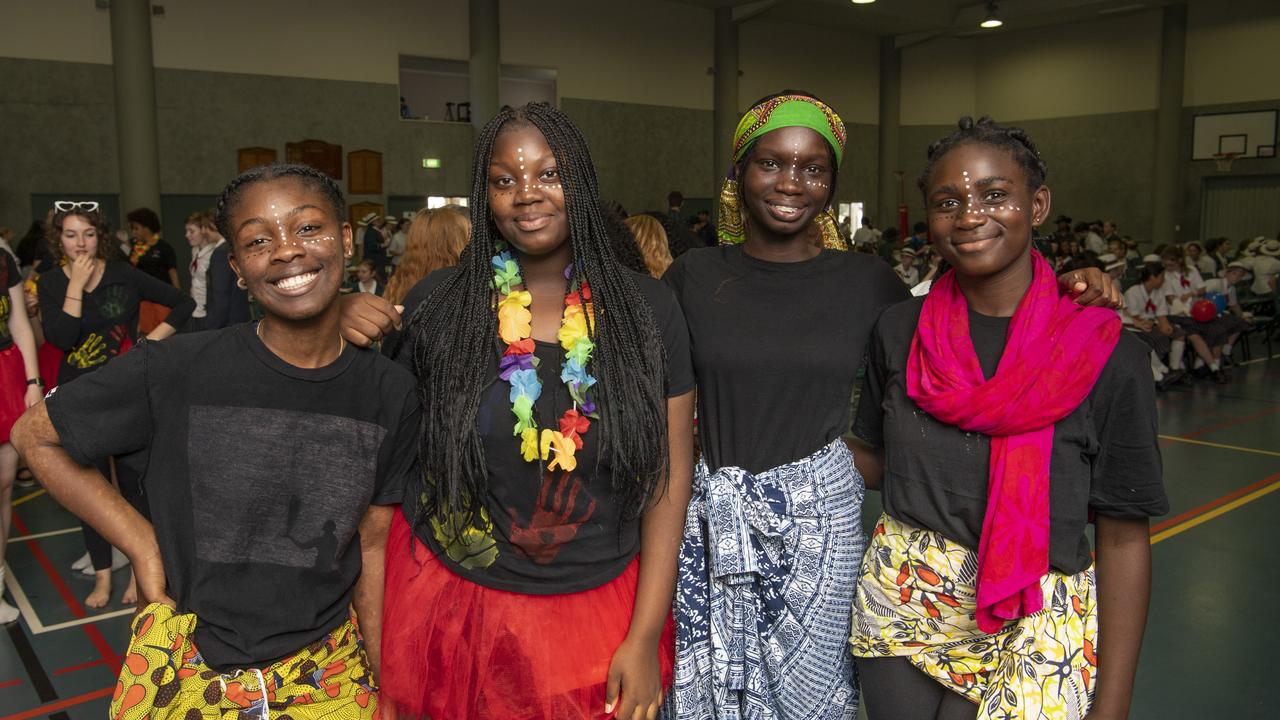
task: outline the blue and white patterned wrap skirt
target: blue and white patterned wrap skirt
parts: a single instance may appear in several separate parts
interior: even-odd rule
[[[851,720],[857,716],[858,693],[849,642],[854,594],[866,544],[860,519],[865,484],[844,441],[838,439],[806,458],[757,474],[729,466],[711,474],[703,459],[697,469],[681,547],[675,609],[677,631],[675,677],[662,715],[669,720]]]

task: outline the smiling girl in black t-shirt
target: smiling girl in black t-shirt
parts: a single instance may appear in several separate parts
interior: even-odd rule
[[[133,562],[145,607],[135,620],[110,714],[112,718],[166,720],[244,714],[312,720],[343,718],[370,720],[378,715],[376,674],[386,532],[408,479],[418,474],[414,446],[420,413],[410,373],[374,351],[350,347],[340,338],[336,302],[353,241],[340,189],[318,170],[296,164],[255,167],[235,179],[220,196],[216,224],[227,239],[234,271],[266,312],[263,321],[146,343],[59,389],[25,415],[14,430],[16,444],[52,496],[119,546]],[[153,523],[109,491],[91,460],[109,455],[142,475]],[[365,634],[357,631],[353,609]]]
[[[616,712],[619,717],[653,717],[671,669],[671,608],[679,533],[685,515],[692,461],[692,378],[684,319],[667,287],[620,264],[601,218],[594,168],[581,133],[566,116],[543,103],[501,112],[479,135],[472,197],[473,235],[456,268],[435,272],[411,291],[404,304],[417,307],[396,355],[416,371],[425,413],[421,448],[425,477],[412,488],[389,541],[382,695],[403,717],[585,719]]]
[[[1031,247],[1032,230],[1050,215],[1044,162],[1021,129],[963,118],[958,131],[933,144],[920,181],[935,249],[952,268],[935,281],[928,295],[886,309],[877,323],[855,433],[883,451],[884,510],[864,559],[852,640],[871,719],[930,720],[937,718],[1126,717],[1146,614],[1150,580],[1149,517],[1167,512],[1156,440],[1154,390],[1143,344],[1121,330],[1120,318],[1108,309],[1079,307],[1058,296],[1051,266]],[[1096,523],[1097,559],[1094,563],[1085,529],[1091,519]]]

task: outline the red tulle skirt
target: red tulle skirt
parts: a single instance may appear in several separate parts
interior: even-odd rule
[[[396,513],[387,543],[381,672],[381,694],[384,716],[438,720],[582,720],[611,717],[604,712],[607,676],[612,656],[626,636],[632,616],[639,572],[638,558],[618,577],[606,585],[582,592],[557,595],[530,595],[485,588],[454,573],[420,542],[411,543],[411,529],[401,513]],[[669,616],[658,651],[663,687],[670,686],[674,653],[674,625]]]
[[[8,443],[13,425],[25,410],[26,379],[24,362],[19,349],[15,344],[0,352],[0,444]]]
[[[39,346],[37,351],[39,371],[44,382],[46,392],[57,386],[59,372],[65,353],[51,343],[45,342]]]

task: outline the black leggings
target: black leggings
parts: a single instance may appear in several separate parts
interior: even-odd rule
[[[869,720],[975,720],[978,710],[978,706],[928,676],[903,658],[885,658],[869,659],[859,658],[857,662],[862,692],[863,704]]]
[[[92,566],[95,571],[109,570],[112,565],[112,546],[104,537],[86,523],[81,521],[82,530],[85,544],[90,556]],[[122,463],[117,463],[117,481],[124,498],[145,517],[149,517],[146,501],[142,493],[140,476]],[[94,465],[109,482],[111,475],[110,460],[103,460]]]

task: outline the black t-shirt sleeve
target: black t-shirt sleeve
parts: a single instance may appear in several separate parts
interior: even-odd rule
[[[182,328],[190,317],[195,308],[195,301],[181,290],[166,282],[159,280],[132,266],[122,266],[133,282],[141,299],[169,307],[170,311],[164,321],[175,328]]]
[[[1100,450],[1092,469],[1089,504],[1094,511],[1104,516],[1129,519],[1139,519],[1162,515],[1169,511],[1162,478],[1162,460],[1159,452],[1154,383],[1148,369],[1147,348],[1135,337],[1123,332],[1111,359],[1100,378],[1094,397],[1093,414]]]
[[[876,447],[884,447],[883,429],[884,415],[883,402],[888,373],[884,343],[879,320],[873,330],[868,349],[864,376],[857,410],[852,430],[853,434]]]
[[[886,307],[911,298],[910,291],[889,265],[881,262],[868,263],[871,269],[870,274],[870,285],[871,291],[868,295],[872,302],[873,309],[877,314]]]
[[[404,309],[402,315],[404,330],[390,332],[383,340],[381,350],[384,355],[398,362],[412,373],[416,374],[412,356],[413,346],[412,342],[414,329],[411,325],[414,316],[421,305],[440,284],[457,272],[456,267],[448,267],[434,271],[414,285],[406,295],[402,303]]]
[[[403,383],[403,395],[399,400],[402,407],[397,428],[384,439],[391,449],[388,462],[379,471],[370,505],[397,505],[403,501],[406,488],[411,487],[418,470],[419,428],[421,414],[419,402],[411,384]]]
[[[692,391],[695,383],[691,355],[689,333],[684,315],[670,286],[648,277],[640,277],[641,288],[649,302],[660,333],[666,356],[666,397],[675,397]]]
[[[6,251],[0,251],[0,255],[3,255],[6,282],[5,290],[22,284],[23,280],[21,273],[14,259],[13,255]]]
[[[157,244],[158,251],[158,266],[167,272],[169,270],[176,269],[176,253],[173,246],[166,242],[162,241]]]
[[[110,456],[124,455],[145,448],[152,437],[152,420],[147,383],[147,366],[151,352],[150,343],[142,342],[132,351],[113,359],[99,369],[57,387],[46,400],[47,411],[63,447],[77,464],[88,465]]]

